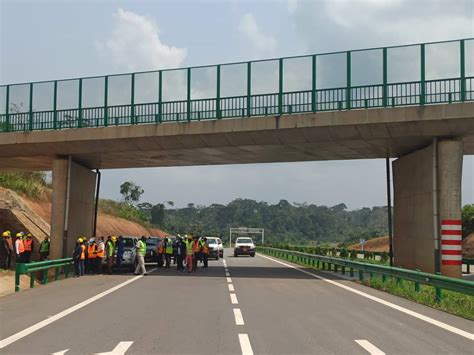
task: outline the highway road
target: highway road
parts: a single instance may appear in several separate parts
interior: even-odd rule
[[[474,323],[337,277],[328,273],[310,271],[263,256],[234,258],[228,248],[225,259],[210,262],[209,269],[201,269],[190,275],[172,270],[156,270],[144,277],[131,275],[89,276],[50,283],[46,286],[0,298],[0,353],[5,354],[202,354],[434,354],[442,353],[459,354],[472,354]]]

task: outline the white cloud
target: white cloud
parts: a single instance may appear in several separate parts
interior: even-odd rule
[[[243,34],[250,42],[256,51],[261,55],[269,55],[273,54],[276,48],[277,44],[276,40],[273,36],[262,33],[256,21],[255,16],[251,13],[246,13],[242,18],[239,24],[238,28],[239,32]]]
[[[114,14],[114,27],[110,36],[107,40],[96,43],[96,47],[101,55],[113,64],[117,69],[130,71],[149,70],[177,67],[181,65],[186,57],[187,53],[186,49],[167,45],[162,42],[159,36],[160,31],[156,23],[148,17],[144,16],[119,8]]]

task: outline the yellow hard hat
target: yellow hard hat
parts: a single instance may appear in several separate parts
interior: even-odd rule
[[[78,242],[81,243],[83,242],[83,239],[82,238],[78,238]]]
[[[24,235],[24,233],[22,232],[18,232],[16,235],[17,238],[22,238]]]
[[[111,240],[112,238],[112,241],[116,241],[117,239],[117,237],[116,236],[112,236]]]
[[[26,236],[27,237],[32,237],[32,234],[31,233],[27,233]]]
[[[3,237],[10,237],[11,236],[11,232],[7,230],[8,231],[4,231],[2,234]]]

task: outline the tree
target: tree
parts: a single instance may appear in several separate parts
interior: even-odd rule
[[[469,234],[474,233],[474,204],[469,204],[471,205],[465,205],[462,209],[462,231],[463,237],[467,237]]]
[[[165,215],[165,209],[163,204],[159,203],[159,204],[154,205],[151,210],[151,222],[152,224],[160,227],[163,226]]]
[[[167,204],[171,207],[175,206],[174,205],[174,202],[172,201],[167,201]]]
[[[133,181],[127,181],[120,185],[120,193],[123,197],[124,201],[130,205],[134,205],[136,203],[140,200],[141,196],[144,192],[144,189],[140,186],[136,185]]]

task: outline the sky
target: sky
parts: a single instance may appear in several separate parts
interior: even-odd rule
[[[470,0],[391,0],[358,0],[204,1],[197,0],[143,1],[44,1],[0,0],[0,84],[14,83],[221,63],[276,57],[474,37],[474,2]],[[173,200],[178,207],[191,202],[198,205],[225,204],[236,198],[247,198],[274,203],[284,198],[290,202],[304,202],[330,206],[345,202],[349,209],[386,205],[385,160],[354,160],[344,161],[192,167],[113,170],[103,171],[101,197],[119,199],[119,184],[130,179],[144,188],[143,201],[154,203]],[[463,173],[463,204],[474,203],[474,156],[465,156]],[[427,63],[428,75],[436,75],[436,70]],[[474,64],[468,63],[468,70],[474,71]],[[206,95],[203,88],[195,95]]]

